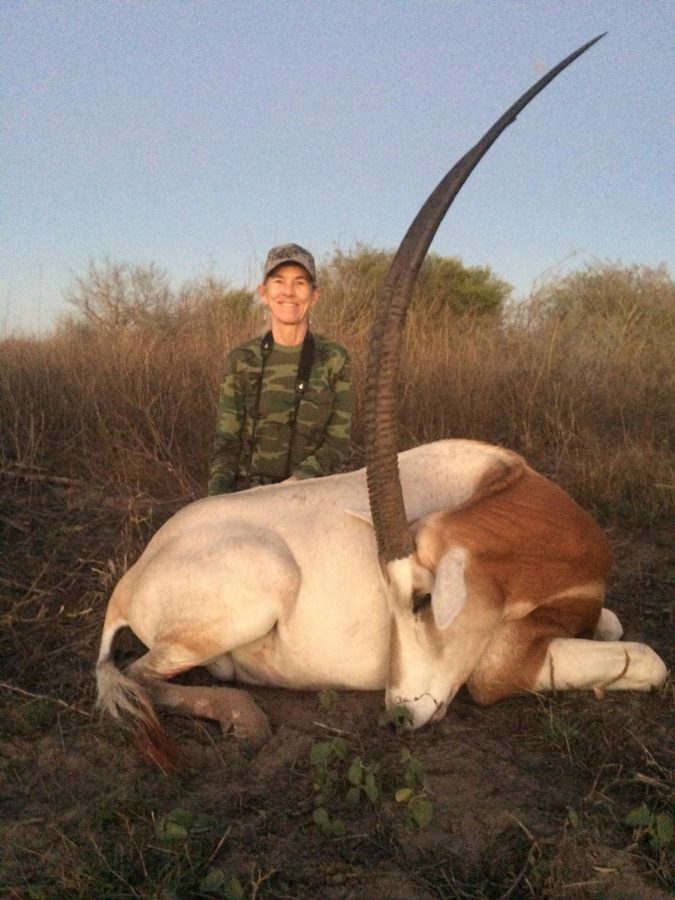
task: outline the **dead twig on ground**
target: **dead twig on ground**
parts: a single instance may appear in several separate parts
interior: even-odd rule
[[[19,468],[1,468],[0,475],[11,478],[17,478],[23,481],[32,482],[38,482],[76,487],[83,487],[86,483],[80,479],[76,479],[64,476],[57,476],[41,471],[23,471]]]
[[[90,717],[91,713],[81,709],[60,699],[41,694],[34,693],[10,684],[6,682],[0,682],[0,688],[9,692],[18,694],[31,699],[40,700],[51,702],[61,707],[78,713],[83,716]]]

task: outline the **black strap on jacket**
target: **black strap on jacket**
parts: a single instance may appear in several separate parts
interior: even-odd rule
[[[308,329],[303,340],[295,383],[295,403],[291,413],[290,422],[291,428],[284,476],[279,481],[289,477],[290,473],[297,418],[301,400],[308,389],[315,348],[315,340],[313,335]],[[253,420],[248,463],[246,467],[246,487],[250,486],[251,474],[250,470],[254,451],[257,426],[260,415],[259,411],[262,387],[266,363],[275,344],[271,329],[263,337],[261,343],[261,368],[252,415]]]

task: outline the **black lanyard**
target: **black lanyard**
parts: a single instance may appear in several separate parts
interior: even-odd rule
[[[284,478],[289,478],[298,413],[301,401],[308,388],[315,349],[315,340],[313,335],[308,329],[303,340],[295,383],[295,402],[290,418],[291,432],[289,437],[287,458]],[[250,470],[254,451],[262,387],[266,364],[274,345],[272,331],[268,331],[263,337],[261,343],[261,369],[256,390],[256,395],[252,415],[253,420],[249,456],[246,475],[246,479],[250,479]]]

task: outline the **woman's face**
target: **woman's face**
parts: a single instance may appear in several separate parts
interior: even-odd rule
[[[300,325],[308,321],[310,311],[319,298],[319,292],[314,286],[307,271],[301,266],[294,263],[286,263],[277,267],[257,289],[264,305],[269,309],[273,323],[284,325]]]

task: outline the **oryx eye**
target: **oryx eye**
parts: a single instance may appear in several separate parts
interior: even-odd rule
[[[431,594],[427,593],[415,592],[413,595],[413,599],[412,610],[414,615],[416,615],[431,604]]]

